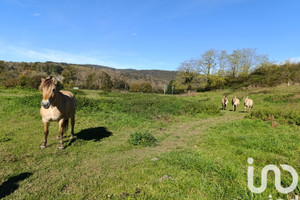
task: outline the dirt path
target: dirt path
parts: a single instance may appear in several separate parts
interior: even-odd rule
[[[198,141],[201,136],[205,133],[207,129],[222,123],[238,120],[244,118],[246,114],[242,113],[236,113],[229,111],[225,111],[223,116],[212,117],[196,121],[181,123],[177,125],[171,127],[162,132],[162,134],[166,134],[168,136],[160,142],[158,146],[154,148],[149,147],[149,148],[134,149],[132,153],[138,157],[153,156],[164,152],[168,152],[175,149],[183,149],[194,148],[190,146],[194,141]]]

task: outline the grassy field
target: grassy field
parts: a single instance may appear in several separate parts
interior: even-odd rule
[[[59,142],[55,139],[58,132],[58,125],[55,121],[51,123],[47,149],[39,149],[43,139],[43,128],[39,111],[41,92],[34,90],[8,89],[0,89],[0,198],[9,199],[267,199],[271,193],[274,198],[290,199],[300,193],[299,184],[295,191],[286,195],[278,193],[274,186],[274,174],[270,174],[266,191],[260,194],[254,194],[247,188],[247,159],[252,156],[255,167],[255,184],[260,187],[260,171],[266,164],[288,164],[300,172],[300,97],[300,88],[295,86],[290,87],[264,88],[240,91],[225,90],[179,96],[174,96],[153,94],[109,93],[87,90],[74,90],[78,101],[75,130],[76,140],[70,140],[65,136],[65,150],[58,150]],[[221,110],[221,99],[225,93],[231,97],[235,95],[242,101],[244,95],[254,100],[254,108],[252,112],[244,114],[242,105],[238,106],[238,112],[233,112],[231,106],[225,111]],[[148,133],[156,138],[156,144],[151,146],[134,146],[129,141],[130,136],[136,133]],[[290,186],[291,178],[288,173],[282,173],[282,186]]]

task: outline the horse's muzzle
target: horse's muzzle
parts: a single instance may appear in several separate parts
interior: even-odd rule
[[[41,105],[44,109],[48,109],[49,108],[51,103],[50,102],[49,100],[45,100],[47,101],[43,101],[42,100]]]

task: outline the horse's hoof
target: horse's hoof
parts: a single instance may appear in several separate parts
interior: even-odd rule
[[[46,147],[47,146],[43,145],[39,147],[42,149],[45,149]]]
[[[59,149],[62,150],[65,148],[62,146],[60,146]]]
[[[74,136],[70,136],[70,140],[74,139]]]
[[[57,135],[56,140],[60,140],[60,137],[58,136]]]

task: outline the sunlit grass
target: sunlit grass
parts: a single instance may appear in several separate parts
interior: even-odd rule
[[[274,177],[270,175],[267,190],[260,195],[253,195],[247,187],[247,158],[251,157],[255,159],[256,186],[260,184],[260,170],[267,164],[290,164],[300,173],[299,151],[300,134],[298,126],[279,122],[275,126],[273,121],[264,121],[258,117],[254,119],[243,118],[250,114],[243,113],[242,98],[247,95],[254,100],[254,113],[260,110],[275,111],[282,114],[287,110],[298,110],[299,103],[297,94],[300,94],[298,87],[280,87],[270,89],[262,88],[238,91],[224,90],[182,96],[124,93],[105,93],[97,91],[83,90],[75,91],[78,103],[75,131],[76,137],[74,141],[64,138],[66,149],[62,151],[58,149],[59,143],[55,138],[58,132],[58,125],[55,121],[50,125],[49,147],[41,151],[39,147],[43,139],[43,129],[39,112],[41,93],[35,90],[0,89],[0,193],[6,184],[18,184],[17,188],[4,197],[8,199],[268,199],[269,193],[275,197],[285,199],[299,193],[299,189],[288,195],[277,194],[274,185]],[[137,132],[150,132],[157,140],[157,146],[134,146],[127,142],[131,135]],[[223,94],[228,94],[230,100],[234,95],[242,100],[237,112],[232,112],[230,104],[227,111],[220,111]],[[290,182],[289,174],[283,174],[283,181],[286,187]]]

